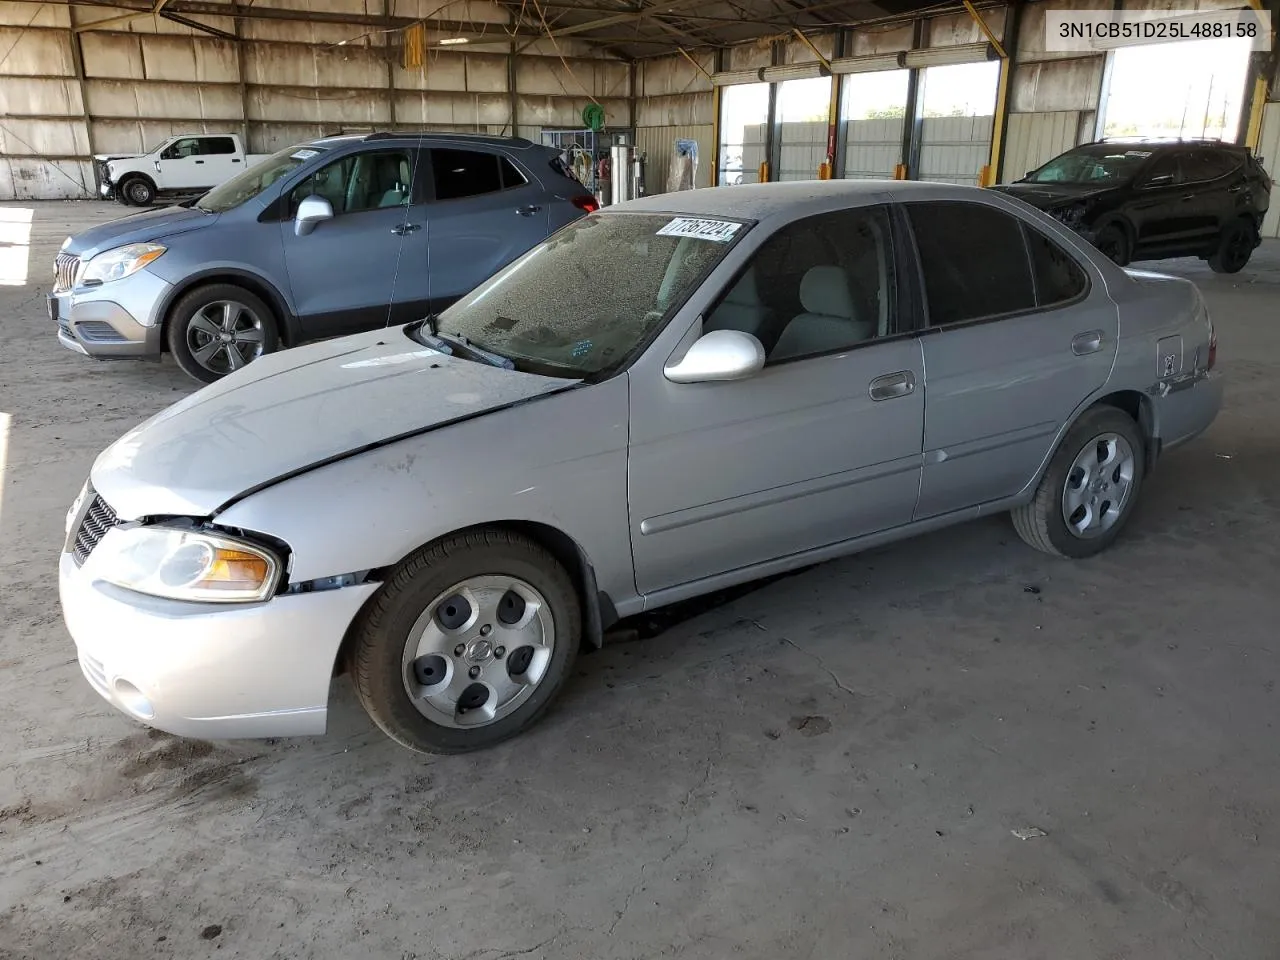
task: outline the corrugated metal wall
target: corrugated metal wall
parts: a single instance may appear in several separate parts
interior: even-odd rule
[[[902,147],[905,119],[899,118],[851,120],[846,125],[846,139],[843,176],[847,179],[877,179],[892,178],[896,165],[902,162]]]
[[[695,175],[694,187],[706,187],[712,185],[713,169],[712,153],[714,146],[712,124],[691,124],[667,126],[643,126],[637,128],[637,149],[646,155],[645,184],[646,195],[667,192],[670,165],[675,153],[675,142],[679,139],[691,139],[698,143],[698,164]]]
[[[993,121],[991,116],[925,118],[922,123],[919,180],[975,185],[979,183],[981,169],[989,160]]]
[[[1280,176],[1280,103],[1270,101],[1264,109],[1263,122],[1257,154],[1263,158],[1263,165],[1274,181]],[[1271,203],[1263,223],[1262,232],[1263,236],[1272,238],[1280,237],[1280,191],[1273,187]]]
[[[438,16],[468,22],[476,31],[494,33],[495,43],[471,42],[464,52],[434,48],[422,69],[402,70],[391,33],[350,25],[210,16],[199,18],[213,28],[242,37],[239,42],[214,36],[150,15],[77,35],[72,28],[119,16],[120,9],[0,1],[0,198],[53,198],[92,195],[94,184],[90,154],[140,152],[179,132],[226,132],[247,135],[249,152],[269,152],[305,139],[339,131],[421,127],[500,134],[512,132],[512,98],[508,86],[507,10],[482,0],[461,0],[444,9],[431,0],[313,0],[308,10],[407,17]],[[630,122],[630,65],[596,55],[590,48],[565,37],[554,48],[538,40],[516,58],[516,130],[536,141],[543,126],[581,128],[581,111],[594,98],[604,107],[608,125],[626,127]]]
[[[1026,173],[1078,144],[1081,114],[1077,111],[1059,111],[1057,112],[1011,114],[1008,121],[1002,182],[1008,183],[1023,177]]]

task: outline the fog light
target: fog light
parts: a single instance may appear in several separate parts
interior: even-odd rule
[[[151,703],[136,686],[123,679],[117,679],[113,686],[114,692],[121,704],[127,711],[144,720],[154,718],[154,709]]]

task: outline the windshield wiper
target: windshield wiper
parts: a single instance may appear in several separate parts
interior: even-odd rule
[[[470,360],[509,370],[517,369],[514,361],[499,354],[485,350],[471,343],[465,336],[454,334],[442,334],[434,332],[437,315],[430,315],[422,321],[422,325],[417,332],[417,339],[428,347],[449,355],[457,355]]]

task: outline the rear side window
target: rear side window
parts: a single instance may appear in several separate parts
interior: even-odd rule
[[[209,137],[203,139],[200,148],[201,155],[221,155],[232,154],[236,152],[234,142],[231,137]]]
[[[436,200],[450,200],[484,195],[523,185],[528,181],[509,159],[501,155],[472,151],[437,148],[432,150],[432,164]]]
[[[919,253],[931,326],[942,326],[1032,309],[1037,306],[1034,283],[1020,224],[1016,218],[987,205],[957,201],[941,201],[905,204]]]
[[[1033,228],[1024,223],[1023,228],[1033,268],[1037,306],[1049,307],[1074,300],[1086,291],[1088,283],[1085,273],[1074,259],[1056,243]]]

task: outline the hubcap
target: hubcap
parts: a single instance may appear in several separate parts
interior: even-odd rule
[[[1136,468],[1136,458],[1130,443],[1119,434],[1107,433],[1092,440],[1079,452],[1068,473],[1062,496],[1062,515],[1068,529],[1073,535],[1082,539],[1092,539],[1110,530],[1123,514],[1131,492]]]
[[[235,371],[260,356],[263,352],[264,340],[262,321],[247,305],[234,301],[216,301],[205,306],[192,317],[187,328],[187,344],[192,356],[201,367],[219,376]]]
[[[547,674],[554,648],[556,631],[544,596],[528,582],[507,575],[470,577],[436,596],[415,622],[405,646],[402,661],[403,686],[415,708],[430,721],[452,728],[474,728],[497,722],[512,713],[528,700]]]

